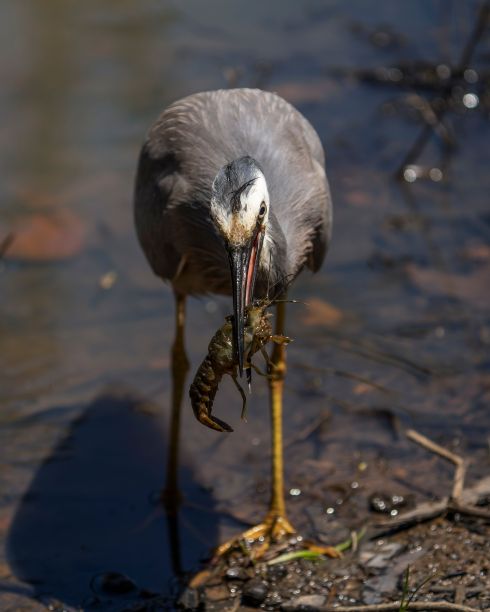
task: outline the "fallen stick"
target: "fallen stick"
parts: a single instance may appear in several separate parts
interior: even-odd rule
[[[483,508],[475,507],[455,502],[450,502],[448,505],[448,509],[454,512],[457,512],[464,515],[472,516],[485,519],[490,520],[490,511]]]
[[[392,612],[399,612],[402,601],[392,602],[392,603],[368,605],[343,606],[333,607],[332,606],[319,608],[322,612]],[[481,612],[477,609],[463,605],[446,602],[415,602],[411,601],[408,606],[408,610],[450,612]]]
[[[442,500],[422,502],[413,509],[388,520],[378,522],[373,524],[374,533],[369,534],[371,538],[398,531],[419,523],[427,521],[443,514],[448,511],[490,520],[490,510],[475,505],[490,494],[490,477],[484,478],[471,487],[465,489],[464,484],[466,473],[466,467],[468,463],[465,459],[441,446],[411,428],[406,433],[407,437],[421,446],[453,463],[456,467],[451,496],[440,499]]]
[[[434,502],[423,502],[419,504],[413,509],[388,520],[380,521],[373,524],[375,531],[375,538],[387,532],[397,531],[428,520],[438,517],[447,510],[449,500],[447,497]],[[382,531],[378,531],[380,528]]]
[[[411,429],[406,432],[407,437],[418,444],[453,463],[456,467],[452,492],[452,498],[457,499],[461,496],[463,489],[466,472],[466,461],[461,457],[439,445],[429,439],[416,431]]]

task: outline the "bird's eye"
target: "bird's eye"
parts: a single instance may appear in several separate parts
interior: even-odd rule
[[[265,216],[267,208],[265,203],[263,201],[262,203],[259,210],[259,218],[263,218]]]

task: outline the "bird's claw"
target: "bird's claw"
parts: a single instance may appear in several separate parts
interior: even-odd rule
[[[284,537],[293,535],[297,532],[286,517],[275,513],[269,513],[263,522],[252,527],[244,532],[220,545],[215,551],[214,558],[222,557],[239,545],[244,541],[252,544],[258,540],[263,540],[254,553],[254,558],[260,558],[268,549],[272,543],[280,541]]]

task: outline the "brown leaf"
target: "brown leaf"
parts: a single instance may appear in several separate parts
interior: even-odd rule
[[[324,301],[317,298],[313,298],[308,301],[303,320],[303,324],[312,326],[319,325],[327,326],[329,327],[338,325],[342,320],[344,316],[340,310],[334,306]]]
[[[148,363],[148,367],[152,370],[163,370],[169,367],[170,365],[170,360],[168,356],[157,356],[149,361]]]
[[[480,308],[487,308],[490,304],[490,263],[487,263],[468,275],[461,275],[444,272],[434,269],[420,267],[414,264],[408,264],[406,268],[409,278],[419,289],[433,295],[443,295],[459,299]]]
[[[463,252],[463,256],[468,259],[478,261],[486,261],[490,260],[490,245],[479,244],[467,247]]]
[[[190,588],[197,588],[201,586],[206,583],[212,574],[210,570],[201,570],[192,577],[189,583]]]
[[[7,509],[6,509],[0,513],[0,533],[6,533],[9,528],[10,528],[14,511],[10,508],[9,508]]]
[[[294,104],[298,104],[323,101],[331,95],[338,87],[333,80],[326,79],[317,81],[303,82],[285,82],[274,87],[274,92]]]
[[[81,219],[70,210],[57,210],[49,214],[36,214],[19,219],[11,231],[13,237],[4,255],[5,259],[46,262],[63,260],[71,258],[79,254],[84,247],[86,235],[86,231]]]
[[[372,392],[374,388],[373,386],[366,383],[359,382],[361,383],[356,384],[353,389],[353,393],[356,395],[363,395]]]
[[[344,198],[347,203],[354,206],[367,206],[373,204],[373,199],[371,195],[365,191],[357,189],[358,190],[352,190],[346,193],[345,194]]]

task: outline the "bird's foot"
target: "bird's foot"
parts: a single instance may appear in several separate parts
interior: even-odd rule
[[[261,558],[269,549],[272,544],[280,543],[282,540],[298,534],[285,515],[269,512],[264,521],[229,540],[220,545],[216,550],[214,554],[215,560],[226,555],[236,549],[242,549],[246,546],[252,549],[251,555],[255,559]],[[319,554],[323,554],[332,557],[341,557],[340,553],[334,548],[329,546],[321,546],[306,542],[303,542],[304,548]]]
[[[215,558],[224,556],[235,548],[239,548],[244,545],[251,545],[258,544],[257,553],[253,556],[261,556],[267,549],[271,543],[279,541],[287,536],[293,535],[297,532],[285,516],[279,515],[269,512],[264,521],[250,528],[220,545],[216,550],[214,556]]]

